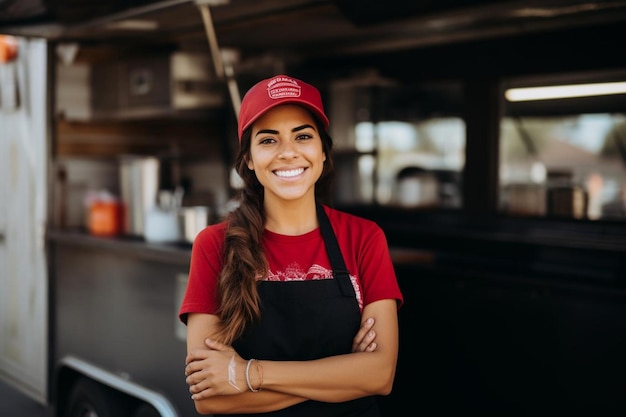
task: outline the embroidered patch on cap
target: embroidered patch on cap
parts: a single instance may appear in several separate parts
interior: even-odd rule
[[[276,77],[269,81],[267,86],[267,90],[269,98],[274,99],[279,99],[289,97],[301,97],[301,88],[297,81],[291,78],[285,77]]]
[[[321,121],[324,129],[328,129],[329,121],[324,111],[321,95],[317,88],[301,80],[285,75],[280,74],[260,81],[250,88],[243,98],[239,112],[238,129],[238,136],[241,141],[244,130],[247,128],[266,112],[275,106],[282,104],[294,104],[303,106],[312,112],[317,119]]]

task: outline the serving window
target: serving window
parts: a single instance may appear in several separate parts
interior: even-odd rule
[[[620,74],[585,75],[553,77],[542,79],[508,80],[504,85],[504,114],[500,123],[499,211],[513,215],[557,217],[587,220],[626,220],[626,108],[623,104],[626,100],[626,77]]]
[[[388,81],[377,79],[366,83],[361,81],[337,82],[331,90],[331,133],[335,142],[338,188],[338,192],[335,198],[338,202],[400,207],[410,209],[457,209],[462,207],[462,192],[461,188],[465,156],[465,123],[460,114],[462,90],[461,83],[432,83],[417,85],[401,85]]]
[[[502,79],[501,88],[497,170],[496,211],[504,216],[553,217],[595,221],[599,220],[626,221],[626,115],[624,74],[560,74],[551,76]],[[330,89],[330,105],[331,131],[335,144],[337,172],[336,202],[344,204],[365,204],[403,208],[409,210],[463,210],[464,199],[473,196],[471,190],[463,190],[467,138],[465,112],[463,80],[425,82],[409,85],[376,77],[334,82]],[[582,82],[587,90],[585,97],[520,98],[510,94],[532,92],[529,87],[570,85]],[[624,88],[622,92],[605,92],[608,84]]]

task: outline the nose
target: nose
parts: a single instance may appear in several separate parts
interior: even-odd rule
[[[279,158],[294,158],[298,156],[297,150],[294,143],[291,141],[287,140],[282,142],[279,153]]]

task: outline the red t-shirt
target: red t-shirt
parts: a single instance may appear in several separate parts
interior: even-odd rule
[[[365,305],[381,299],[396,299],[400,308],[403,301],[389,252],[386,238],[381,228],[372,221],[324,206],[337,239],[356,294],[357,300],[361,311]],[[291,236],[274,233],[266,230],[263,237],[263,247],[269,266],[267,280],[285,281],[298,280],[332,279],[332,270],[320,229],[318,228],[303,235]],[[217,283],[222,264],[222,249],[227,223],[222,222],[207,227],[198,234],[193,244],[188,284],[179,313],[182,321],[186,322],[187,313],[199,313],[216,314],[219,303]]]

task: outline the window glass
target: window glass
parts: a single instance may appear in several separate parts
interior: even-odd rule
[[[606,99],[597,96],[593,101],[580,99],[538,101],[533,104],[526,104],[522,111],[515,111],[515,104],[507,103],[508,114],[502,118],[500,136],[500,210],[511,215],[560,217],[589,220],[626,220],[626,113],[618,111],[621,106],[614,107],[610,102],[620,99],[612,96]],[[561,115],[558,109],[568,110]]]
[[[361,181],[365,183],[368,177],[376,177],[375,199],[378,204],[411,207],[427,206],[436,207],[459,207],[461,191],[458,182],[463,166],[465,135],[464,124],[461,119],[449,117],[434,118],[412,123],[397,121],[380,122],[375,125],[370,122],[359,123],[356,127],[357,149],[359,143],[377,143],[377,164],[369,163],[369,170],[361,173]],[[376,130],[376,142],[372,139]]]
[[[465,123],[459,115],[461,90],[459,85],[451,88],[449,84],[430,84],[426,86],[388,86],[372,88],[348,85],[335,86],[333,92],[331,126],[335,144],[339,190],[336,200],[343,203],[365,203],[412,208],[460,208],[462,203],[461,179],[464,164],[465,142]]]

